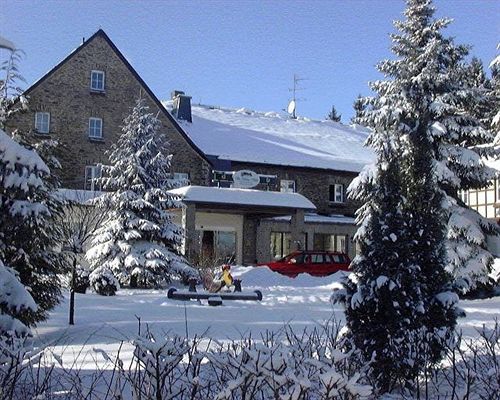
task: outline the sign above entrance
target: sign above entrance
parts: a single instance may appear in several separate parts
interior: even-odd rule
[[[271,175],[257,174],[252,171],[240,170],[242,171],[226,171],[212,170],[212,182],[213,186],[228,188],[232,187],[245,188],[255,187],[255,186],[260,184],[263,190],[276,190],[277,176],[275,175]],[[251,174],[253,178],[252,186],[242,186],[241,181],[244,180],[248,183],[249,179],[248,179]],[[241,178],[242,173],[246,173],[248,171],[250,175],[245,175],[240,181],[240,184],[236,183],[238,176]],[[258,177],[258,182],[255,178],[254,175]]]
[[[233,187],[242,188],[252,188],[256,186],[260,183],[260,176],[253,171],[249,170],[240,170],[233,173]]]

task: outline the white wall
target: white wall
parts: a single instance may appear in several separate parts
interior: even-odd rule
[[[213,213],[196,211],[196,215],[195,220],[196,230],[203,230],[236,232],[236,263],[242,264],[243,258],[243,215],[220,213]],[[175,215],[174,222],[182,226],[182,216],[180,210],[177,210],[172,213]]]

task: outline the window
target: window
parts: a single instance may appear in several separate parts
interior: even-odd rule
[[[316,233],[315,232],[314,237],[313,250],[330,251],[334,251],[335,249],[335,235]]]
[[[347,253],[347,236],[345,235],[336,235],[336,239],[335,250],[339,252]]]
[[[84,189],[87,190],[93,191],[97,190],[101,190],[101,184],[99,180],[100,177],[101,179],[101,166],[97,166],[93,165],[95,166],[86,166],[85,169],[85,178]]]
[[[310,262],[314,264],[320,264],[324,263],[324,259],[323,254],[312,254],[311,256],[311,260]]]
[[[50,113],[48,112],[36,112],[35,115],[35,129],[37,133],[41,133],[48,134],[50,131]]]
[[[98,139],[102,139],[102,119],[100,118],[90,118],[89,121],[89,130],[88,132],[89,138]]]
[[[347,235],[338,235],[328,234],[314,233],[314,239],[313,250],[322,251],[335,251],[340,252],[347,253],[348,250],[347,245]]]
[[[188,173],[174,172],[173,175],[173,179],[178,181],[182,181],[182,183],[186,183],[189,184],[189,175]]]
[[[95,91],[99,91],[103,92],[105,87],[105,75],[103,71],[93,70],[91,72],[91,81],[90,86],[91,90]]]
[[[273,259],[279,259],[285,256],[290,253],[291,239],[291,234],[283,232],[271,232],[271,255]]]
[[[339,254],[331,254],[333,255],[329,255],[327,258],[331,260],[331,262],[336,263],[345,263],[346,261],[345,257],[343,255]]]
[[[344,201],[344,188],[342,184],[333,184],[335,185],[330,185],[329,196],[329,200],[330,202],[339,203],[343,203]]]

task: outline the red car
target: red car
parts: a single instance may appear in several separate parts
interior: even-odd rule
[[[295,277],[301,273],[307,273],[313,276],[325,276],[330,275],[338,271],[347,271],[351,261],[347,255],[339,252],[321,251],[296,251],[277,261],[259,264],[263,266],[266,265],[272,270],[290,277]]]

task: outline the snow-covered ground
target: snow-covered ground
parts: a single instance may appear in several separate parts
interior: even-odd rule
[[[297,330],[314,327],[334,317],[338,320],[345,319],[340,305],[332,305],[329,300],[333,288],[338,285],[343,273],[338,273],[328,277],[318,278],[303,274],[294,279],[272,272],[266,267],[237,267],[232,270],[233,275],[242,279],[244,291],[261,290],[263,294],[263,302],[245,301],[225,301],[222,307],[209,307],[206,302],[199,303],[195,301],[184,302],[167,299],[167,290],[120,290],[114,297],[105,297],[90,293],[76,296],[75,326],[68,326],[68,298],[52,312],[49,320],[39,325],[36,331],[36,344],[56,344],[55,352],[63,354],[64,363],[72,363],[76,356],[83,367],[93,368],[99,357],[93,349],[103,349],[112,353],[117,351],[123,341],[121,356],[124,361],[132,357],[132,346],[128,343],[138,332],[138,316],[144,330],[147,323],[154,332],[166,332],[186,335],[186,316],[188,336],[200,335],[221,341],[240,338],[251,333],[254,339],[267,330],[277,330],[288,324]],[[466,337],[475,336],[475,329],[484,325],[492,327],[496,318],[500,318],[500,297],[490,299],[469,301],[462,301],[460,305],[467,313],[467,317],[459,320],[459,325]]]

